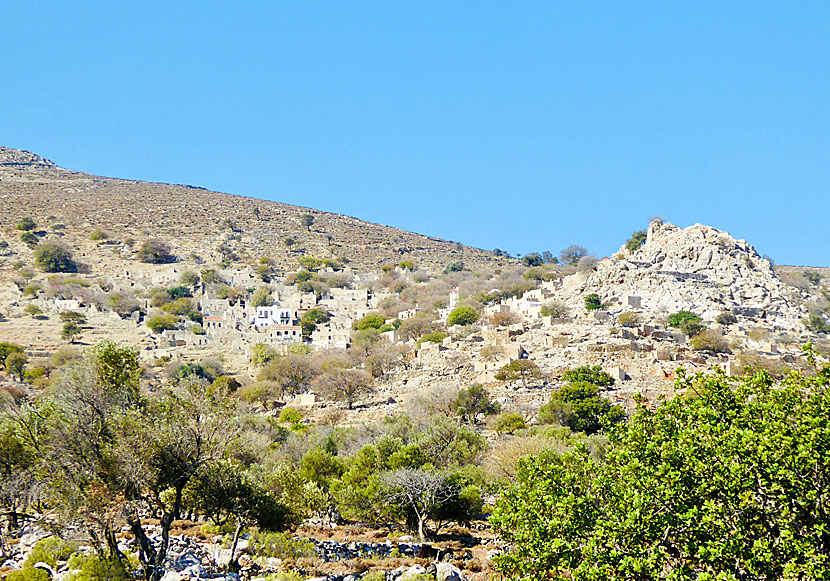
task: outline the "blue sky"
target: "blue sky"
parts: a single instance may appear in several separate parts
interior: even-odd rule
[[[109,176],[187,184],[332,211],[489,249],[498,247],[515,254],[563,248],[576,242],[601,256],[611,254],[653,214],[682,225],[704,222],[746,239],[780,263],[830,266],[830,3],[826,2],[661,2],[61,2],[13,3],[4,7],[0,27],[0,144],[32,150],[66,167]]]

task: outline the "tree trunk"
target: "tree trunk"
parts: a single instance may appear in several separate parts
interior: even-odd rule
[[[427,541],[424,531],[424,522],[426,518],[419,515],[418,518],[418,533],[420,542],[423,543]]]
[[[237,525],[234,535],[233,540],[230,557],[229,564],[229,568],[233,567],[235,555],[240,534],[243,528],[243,524],[240,518],[240,521]]]

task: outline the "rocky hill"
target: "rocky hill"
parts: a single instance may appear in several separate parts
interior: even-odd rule
[[[669,223],[652,222],[645,243],[632,252],[623,246],[615,257],[601,261],[588,276],[573,277],[567,286],[574,292],[570,295],[571,302],[577,303],[590,293],[596,293],[609,305],[618,304],[625,308],[626,297],[639,297],[642,308],[650,312],[671,313],[682,309],[692,311],[711,321],[724,311],[767,322],[768,326],[783,329],[803,329],[802,321],[806,315],[804,304],[809,295],[794,287],[786,285],[779,279],[768,260],[760,256],[746,240],[736,240],[729,233],[698,224],[683,229]]]
[[[23,216],[30,216],[50,235],[63,235],[88,245],[89,235],[99,229],[109,236],[111,242],[160,238],[170,244],[179,257],[194,254],[207,263],[216,260],[231,251],[238,259],[254,261],[266,255],[289,270],[302,255],[347,258],[355,269],[377,269],[380,265],[409,260],[426,267],[441,269],[449,262],[461,261],[474,266],[503,263],[505,259],[496,257],[489,252],[433,237],[425,236],[336,214],[274,202],[210,191],[197,187],[106,178],[60,168],[52,162],[29,152],[0,146],[0,228],[9,233]],[[301,222],[306,213],[314,217],[313,224],[309,228]]]

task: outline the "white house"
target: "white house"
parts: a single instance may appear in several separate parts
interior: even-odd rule
[[[286,326],[291,326],[293,317],[290,309],[280,307],[278,304],[271,306],[260,306],[256,308],[256,312],[249,317],[249,322],[253,327]]]

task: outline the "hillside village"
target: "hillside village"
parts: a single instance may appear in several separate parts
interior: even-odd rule
[[[295,536],[313,543],[304,557],[256,553],[257,533],[242,539],[238,565],[243,578],[278,579],[289,570],[301,576],[356,581],[381,568],[380,581],[411,579],[490,579],[495,575],[489,560],[510,550],[485,521],[503,483],[515,477],[518,458],[553,445],[565,450],[578,442],[598,454],[609,442],[598,426],[583,432],[551,417],[551,401],[573,382],[574,370],[586,370],[603,380],[589,387],[619,422],[640,406],[652,409],[677,395],[678,377],[710,372],[736,378],[750,368],[777,376],[810,367],[802,347],[809,342],[821,357],[830,353],[830,270],[774,265],[748,242],[699,223],[683,228],[656,218],[609,257],[593,257],[584,252],[510,257],[318,211],[190,188],[103,178],[65,170],[33,154],[3,147],[0,151],[0,200],[6,209],[0,218],[0,344],[21,345],[26,354],[16,372],[6,368],[0,386],[15,405],[26,405],[71,376],[66,370],[109,340],[137,354],[136,384],[148,398],[159,397],[181,384],[204,386],[208,400],[221,391],[244,415],[251,452],[238,462],[252,475],[264,470],[296,515]],[[429,519],[385,513],[381,485],[394,467],[393,459],[407,470],[443,466],[476,500],[463,516],[446,517],[457,525],[439,547],[452,565],[436,564],[424,531]],[[208,526],[193,507],[174,538],[164,580],[222,578],[235,560],[240,531]],[[144,525],[121,520],[109,543],[131,554],[138,552],[142,525],[161,543],[161,519],[147,519]],[[33,530],[7,553],[3,572],[19,571],[45,530]],[[386,445],[390,463],[367,474],[359,473],[361,454],[377,454]],[[461,397],[481,388],[489,405],[461,412]],[[69,579],[69,562],[57,563],[54,578]],[[436,541],[443,519],[432,516]],[[303,492],[292,497],[287,481]],[[401,519],[411,534],[401,534]]]

